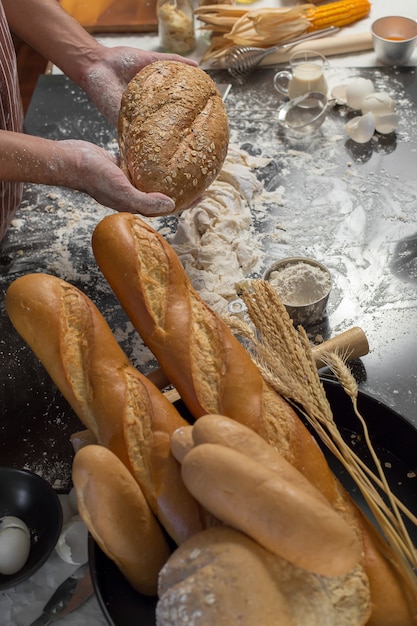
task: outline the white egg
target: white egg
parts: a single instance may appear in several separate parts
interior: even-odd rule
[[[375,127],[374,118],[372,113],[367,113],[367,114],[353,118],[346,125],[346,133],[350,136],[352,140],[358,143],[367,143],[372,137],[375,131]]]
[[[30,532],[26,524],[18,518],[13,516],[6,516],[0,519],[0,574],[7,575],[11,575],[17,573],[25,564],[28,558],[30,551]]]
[[[370,79],[366,79],[362,77],[357,77],[347,84],[346,91],[346,99],[348,106],[355,110],[360,110],[362,106],[363,101],[366,96],[374,92],[374,85]]]
[[[337,85],[332,88],[331,92],[331,96],[336,100],[337,104],[346,104],[347,100],[346,99],[346,95],[347,85],[345,84],[340,84],[342,85]]]
[[[394,100],[385,92],[374,92],[364,97],[361,109],[363,114],[370,112],[377,114],[381,114],[392,113],[395,109],[396,104]]]
[[[398,125],[399,119],[399,115],[395,113],[386,113],[388,114],[376,115],[374,113],[374,117],[375,127],[376,131],[382,134],[387,134],[391,133],[395,131]]]

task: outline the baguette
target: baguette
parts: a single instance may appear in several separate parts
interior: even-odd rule
[[[113,560],[133,588],[142,594],[151,596],[156,595],[158,576],[160,570],[170,555],[170,549],[160,526],[156,520],[138,484],[124,464],[109,450],[102,446],[92,444],[84,447],[76,453],[73,464],[72,475],[80,515],[97,544],[108,557]]]
[[[216,443],[234,449],[246,455],[263,466],[277,473],[281,479],[292,485],[297,489],[322,501],[322,503],[328,504],[328,501],[319,490],[315,488],[309,480],[282,457],[278,450],[269,444],[265,440],[252,430],[233,419],[219,415],[206,415],[198,419],[193,426],[182,427],[173,433],[171,444],[174,455],[181,462],[174,450],[178,441],[190,428],[190,433],[185,435],[185,439],[190,438],[194,445],[205,443]],[[184,442],[183,446],[190,449],[191,445]]]
[[[173,431],[187,423],[157,388],[134,368],[115,339],[106,321],[91,300],[77,288],[62,280],[47,274],[32,274],[16,279],[8,289],[6,295],[6,309],[15,328],[40,360],[59,389],[83,423],[93,434],[98,443],[107,447],[127,466],[139,483],[153,511],[174,541],[179,543],[204,527],[203,512],[184,486],[180,474],[180,467],[170,451],[170,438]]]
[[[346,523],[327,502],[311,493],[307,493],[302,487],[285,479],[276,472],[238,451],[219,444],[204,443],[197,446],[186,454],[182,464],[182,475],[185,485],[207,510],[226,524],[243,532],[267,549],[295,565],[312,573],[330,576],[342,576],[354,569],[359,562],[361,553],[360,541],[353,528]]]
[[[221,414],[234,419],[256,431],[313,484],[356,530],[363,543],[363,564],[370,581],[371,596],[376,599],[368,626],[409,626],[417,623],[417,599],[411,596],[396,559],[387,545],[379,537],[333,475],[315,440],[289,405],[264,382],[260,373],[245,350],[218,316],[205,304],[191,285],[176,254],[166,241],[140,218],[129,214],[119,213],[107,217],[98,224],[93,235],[93,251],[103,273],[135,327],[158,360],[167,377],[175,386],[191,413],[197,418],[209,413]]]

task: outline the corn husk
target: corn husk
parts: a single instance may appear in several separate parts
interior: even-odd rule
[[[228,49],[233,46],[252,46],[262,48],[266,48],[290,42],[306,32],[322,30],[331,26],[340,28],[353,23],[367,16],[371,8],[370,0],[337,0],[317,6],[311,3],[298,4],[292,7],[266,8],[251,10],[225,4],[202,6],[195,10],[196,18],[202,23],[201,30],[211,30],[216,36],[222,35],[222,42],[218,39],[214,45],[209,47],[202,59],[202,62],[221,57],[221,46],[225,57]]]
[[[244,9],[229,5],[224,4],[201,6],[195,10],[196,17],[202,24],[201,29],[213,31],[213,41],[201,60],[203,62],[223,55],[231,45],[266,47],[290,41],[294,38],[305,33],[311,25],[307,17],[308,10],[312,8],[313,4],[301,4],[291,8],[266,8],[251,10]],[[221,34],[222,39],[218,39]]]

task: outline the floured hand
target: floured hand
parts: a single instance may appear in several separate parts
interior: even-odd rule
[[[194,61],[178,55],[166,54],[155,52],[150,52],[123,46],[108,48],[103,46],[100,50],[100,57],[89,66],[81,85],[97,108],[111,124],[117,125],[120,104],[122,95],[128,83],[143,67],[157,60],[168,59],[183,62],[190,65],[197,65]]]
[[[65,161],[67,165],[67,179],[64,185],[87,193],[104,206],[120,211],[140,214],[146,216],[154,216],[172,213],[175,209],[175,205],[172,199],[160,193],[144,193],[133,187],[118,165],[116,157],[102,148],[87,142],[76,140],[66,140],[59,143],[66,153]]]

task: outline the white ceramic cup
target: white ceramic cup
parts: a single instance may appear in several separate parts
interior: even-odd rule
[[[407,63],[411,57],[417,45],[417,21],[406,17],[396,16],[387,16],[378,19],[372,23],[371,30],[374,50],[378,59],[383,63],[387,65],[403,65]]]
[[[292,99],[296,98],[309,92],[317,92],[327,94],[328,87],[324,72],[327,65],[327,61],[325,57],[319,53],[311,50],[305,50],[294,53],[289,60],[290,69],[278,72],[274,77],[274,86],[276,90]],[[308,106],[307,100],[304,106]]]

